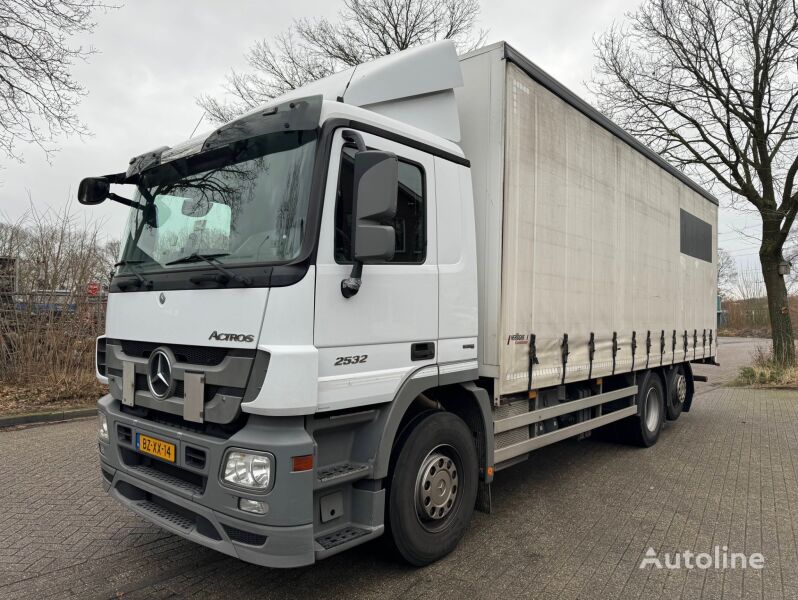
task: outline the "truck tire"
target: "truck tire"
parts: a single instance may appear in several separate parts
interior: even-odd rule
[[[665,405],[666,409],[666,416],[668,420],[673,421],[679,417],[682,412],[687,396],[687,381],[683,366],[677,366],[670,371],[668,375],[667,398]]]
[[[649,370],[644,376],[638,390],[637,398],[638,414],[628,418],[622,422],[626,439],[636,445],[643,447],[653,446],[657,441],[665,419],[665,413],[664,390],[661,380],[657,374]]]
[[[464,422],[455,415],[441,411],[431,413],[421,418],[403,439],[394,460],[392,472],[389,476],[388,502],[386,520],[395,546],[401,556],[412,565],[423,566],[436,561],[450,553],[457,545],[467,529],[473,513],[477,493],[478,461],[473,436]]]

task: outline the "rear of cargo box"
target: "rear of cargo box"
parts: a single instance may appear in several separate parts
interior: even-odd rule
[[[462,146],[471,162],[477,225],[479,284],[479,375],[495,379],[495,397],[561,384],[715,356],[717,201],[591,109],[503,42],[466,55],[461,61],[465,85],[456,91],[462,131]]]

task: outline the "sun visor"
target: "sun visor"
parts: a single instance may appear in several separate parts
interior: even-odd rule
[[[282,103],[272,107],[251,112],[217,129],[208,136],[202,147],[203,152],[231,144],[237,141],[248,139],[280,131],[306,131],[318,129],[323,99],[321,95],[317,95]]]
[[[150,151],[130,159],[129,167],[126,172],[126,178],[130,178],[136,176],[149,167],[159,164],[161,160],[161,156],[165,151],[169,150],[169,146],[163,146],[151,151]]]

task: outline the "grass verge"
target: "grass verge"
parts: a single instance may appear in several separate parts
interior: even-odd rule
[[[84,381],[79,385],[65,385],[55,389],[50,386],[39,386],[28,384],[18,384],[0,383],[0,416],[6,416],[51,411],[94,407],[98,399],[107,392],[107,388],[94,380],[88,382]]]
[[[731,384],[743,387],[772,388],[793,388],[798,389],[798,367],[785,367],[775,362],[770,353],[759,346],[755,351],[752,365],[741,367],[737,377]]]

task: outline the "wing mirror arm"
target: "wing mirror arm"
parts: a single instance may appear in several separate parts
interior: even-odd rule
[[[141,208],[139,204],[127,198],[123,197],[111,192],[108,194],[107,198],[118,203],[125,205],[129,207],[139,209]]]
[[[343,138],[346,142],[355,144],[359,153],[368,150],[362,137],[358,132],[350,130],[345,130],[342,134]]]
[[[363,263],[359,261],[355,261],[354,263],[349,277],[341,281],[341,292],[344,297],[348,299],[357,294],[361,286],[362,280],[361,278],[362,274]]]
[[[355,260],[349,277],[341,281],[341,292],[344,298],[350,298],[357,294],[360,288],[362,281],[362,272],[363,264],[361,261]],[[361,135],[355,131],[345,130],[342,134],[343,139],[347,142],[355,144],[359,153],[368,149]]]

